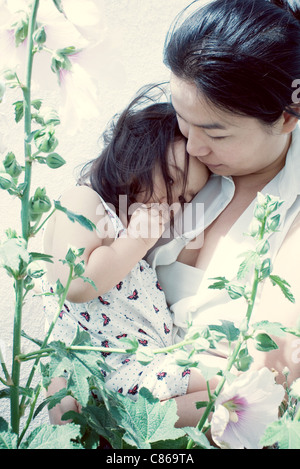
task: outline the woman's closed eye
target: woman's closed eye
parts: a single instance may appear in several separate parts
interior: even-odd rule
[[[229,136],[215,136],[207,135],[208,137],[214,140],[221,140],[226,138]]]

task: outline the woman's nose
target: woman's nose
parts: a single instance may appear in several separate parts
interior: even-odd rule
[[[210,153],[210,149],[204,141],[200,133],[192,129],[189,130],[187,145],[187,152],[192,156],[196,156],[196,157],[209,155],[208,154]]]

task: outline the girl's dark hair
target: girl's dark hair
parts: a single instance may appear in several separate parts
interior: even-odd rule
[[[207,100],[219,108],[237,114],[256,118],[266,124],[274,124],[284,110],[300,118],[292,104],[293,81],[300,78],[300,0],[289,1],[283,0],[215,0],[192,13],[179,25],[181,15],[167,37],[164,52],[164,62],[176,76],[195,84]]]
[[[136,197],[142,190],[149,199],[153,193],[153,171],[156,164],[160,166],[166,186],[168,203],[171,203],[170,175],[166,157],[169,146],[177,140],[184,138],[179,129],[175,112],[170,102],[153,102],[158,96],[153,97],[153,91],[162,93],[163,91],[160,87],[152,85],[143,88],[122,113],[114,118],[103,135],[104,149],[98,157],[85,165],[81,171],[78,183],[89,185],[108,203],[112,204],[119,216],[119,195],[126,195],[128,204],[136,203]]]

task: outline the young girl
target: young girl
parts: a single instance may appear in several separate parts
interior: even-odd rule
[[[171,362],[170,356],[159,354],[148,366],[143,366],[130,354],[114,354],[109,352],[110,347],[126,348],[120,339],[127,336],[136,337],[141,347],[156,349],[172,345],[172,318],[166,303],[165,296],[157,280],[156,274],[143,258],[161,235],[168,220],[169,211],[161,208],[189,202],[205,184],[209,175],[207,168],[195,158],[190,160],[185,148],[186,142],[178,128],[176,115],[170,103],[157,103],[145,106],[145,96],[142,92],[122,113],[106,138],[106,146],[100,156],[85,167],[81,175],[80,184],[60,198],[62,205],[89,218],[98,228],[92,232],[69,221],[65,215],[58,211],[49,223],[45,235],[45,251],[55,258],[48,272],[48,279],[51,284],[59,278],[64,285],[68,274],[67,267],[57,260],[64,258],[69,245],[79,248],[85,248],[82,258],[85,263],[85,276],[93,280],[97,290],[88,283],[78,279],[72,282],[63,311],[55,327],[54,338],[68,343],[72,341],[77,327],[82,327],[89,332],[93,344],[107,347],[107,352],[102,354],[115,371],[107,374],[106,384],[108,388],[136,399],[140,388],[147,387],[155,396],[162,400],[203,389],[205,385],[198,370],[192,369],[187,371]],[[77,405],[68,399],[67,405],[63,403],[52,411],[52,423],[60,423],[61,414]],[[47,392],[51,394],[64,384],[63,378],[56,378]],[[46,297],[46,309],[53,314],[54,308],[53,299]],[[120,201],[125,199],[128,207],[128,214],[120,206]]]

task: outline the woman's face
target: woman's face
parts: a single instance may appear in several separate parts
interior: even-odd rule
[[[282,132],[282,126],[279,121],[272,126],[265,126],[257,119],[241,116],[220,110],[208,103],[193,84],[183,80],[172,74],[171,79],[171,86],[172,102],[176,112],[181,133],[187,138],[187,150],[190,155],[195,157],[209,168],[215,174],[226,176],[241,176],[275,171],[283,166],[286,154],[288,142],[288,134]]]

